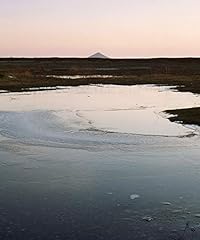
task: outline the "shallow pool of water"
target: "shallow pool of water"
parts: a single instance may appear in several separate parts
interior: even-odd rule
[[[200,197],[199,187],[200,177],[199,171],[200,167],[200,144],[198,128],[188,128],[179,124],[172,123],[163,115],[162,111],[167,109],[200,106],[200,97],[189,93],[179,93],[165,87],[145,86],[97,86],[72,87],[53,91],[22,93],[6,93],[0,95],[0,230],[0,238],[5,239],[53,239],[88,239],[179,239],[179,237],[198,239],[200,234],[199,223],[200,209],[199,205]]]

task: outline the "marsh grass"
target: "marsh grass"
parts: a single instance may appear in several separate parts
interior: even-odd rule
[[[0,59],[0,74],[4,77],[0,77],[0,89],[3,89],[11,91],[20,91],[20,89],[27,87],[45,87],[61,85],[66,86],[75,86],[91,84],[113,84],[124,85],[147,84],[168,85],[172,86],[176,85],[179,91],[189,91],[195,93],[200,93],[200,59],[185,58],[181,59],[116,59],[81,59],[59,58],[37,58],[33,59],[19,58],[9,58],[3,59]],[[67,79],[67,80],[51,78],[46,78],[47,75],[112,75],[116,77],[106,79],[100,78],[98,79],[86,78],[74,80]],[[9,78],[8,75],[12,75],[16,78]]]
[[[174,122],[180,122],[182,124],[188,124],[199,125],[200,127],[200,107],[195,107],[197,108],[181,109],[174,110],[170,110],[164,111],[168,114],[173,115],[169,117],[170,120]]]
[[[19,58],[0,58],[0,90],[15,91],[26,91],[30,88],[45,87],[68,86],[76,86],[94,84],[105,84],[128,85],[151,84],[173,86],[179,91],[196,93],[200,94],[200,58],[166,59],[168,58],[158,59],[129,59],[131,60],[120,59],[116,60],[112,59],[80,59],[58,58],[37,58],[33,59]],[[172,121],[178,121],[187,124],[193,124],[200,125],[200,108],[191,108],[193,109],[174,110],[166,111],[167,113],[176,115],[169,118]],[[45,77],[48,75],[84,75],[112,75],[112,78],[82,78],[74,80],[50,77]]]

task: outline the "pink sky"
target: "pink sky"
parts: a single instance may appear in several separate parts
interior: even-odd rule
[[[169,0],[165,1],[157,0],[64,0],[0,0],[1,31],[0,44],[0,56],[87,56],[95,52],[99,51],[111,57],[143,57],[166,56],[200,56],[200,0]]]

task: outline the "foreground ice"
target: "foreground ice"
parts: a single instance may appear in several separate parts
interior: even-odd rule
[[[15,116],[19,122],[19,126],[23,121],[24,131],[29,128],[28,126],[30,123],[30,129],[40,129],[44,132],[45,129],[52,124],[55,132],[62,128],[62,132],[77,131],[95,131],[149,135],[172,136],[184,136],[190,134],[193,130],[181,125],[168,121],[162,111],[169,109],[192,107],[200,105],[200,97],[189,93],[181,93],[173,91],[166,87],[144,86],[111,86],[100,85],[94,86],[72,87],[65,89],[54,91],[48,91],[44,92],[1,94],[0,118],[8,118],[6,121],[9,123],[9,117]],[[19,112],[22,112],[21,117],[26,119],[26,123],[20,117]]]
[[[198,130],[189,129],[167,120],[160,112],[166,109],[199,106],[199,97],[188,93],[179,93],[163,87],[143,86],[128,87],[100,86],[69,88],[63,90],[12,94],[5,93],[0,95],[0,230],[0,238],[12,240],[17,239],[44,239],[53,240],[57,239],[66,240],[85,239],[89,240],[114,239],[122,240],[127,239],[156,239],[180,239],[185,233],[188,239],[200,239],[199,218],[200,209],[199,204],[200,198],[199,185],[200,179],[199,168],[200,143]],[[194,130],[196,134],[192,137],[183,137]]]

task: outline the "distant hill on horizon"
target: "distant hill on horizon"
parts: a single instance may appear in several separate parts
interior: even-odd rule
[[[108,57],[103,54],[99,52],[98,52],[88,57],[91,58],[104,59],[108,59]]]

